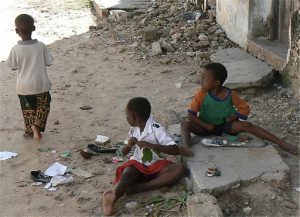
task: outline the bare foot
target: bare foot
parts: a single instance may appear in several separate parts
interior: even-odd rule
[[[185,146],[179,146],[179,154],[182,156],[188,157],[192,157],[194,156],[194,152],[189,148]]]
[[[103,212],[104,216],[110,216],[112,214],[113,210],[113,206],[116,199],[115,191],[110,190],[110,191],[105,192],[103,196]]]
[[[287,143],[286,144],[281,146],[282,148],[283,149],[292,154],[297,155],[298,153],[298,147],[294,145]]]
[[[36,141],[40,141],[42,137],[41,133],[38,126],[34,125],[31,125],[31,128],[34,134],[33,133],[33,137]]]

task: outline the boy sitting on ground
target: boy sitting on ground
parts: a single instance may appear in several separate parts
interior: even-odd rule
[[[128,103],[126,109],[127,120],[131,127],[127,139],[126,144],[122,149],[122,154],[127,155],[134,146],[135,148],[134,154],[129,161],[117,168],[114,183],[116,184],[114,189],[106,192],[103,197],[103,215],[111,215],[113,211],[113,206],[120,197],[127,191],[127,193],[135,193],[159,188],[165,186],[169,186],[177,182],[182,177],[186,174],[186,168],[163,158],[160,153],[171,155],[178,155],[180,151],[179,148],[173,140],[168,134],[165,128],[156,123],[150,115],[151,111],[151,106],[147,98],[137,97],[131,99]]]
[[[262,139],[268,140],[278,145],[283,149],[293,154],[298,154],[298,147],[290,144],[280,139],[271,133],[262,128],[245,121],[241,121],[239,119],[246,120],[250,112],[249,105],[237,95],[237,93],[226,87],[223,84],[227,77],[227,70],[221,63],[210,63],[204,67],[202,75],[201,86],[202,88],[196,93],[188,109],[188,119],[182,122],[181,127],[182,145],[191,146],[191,133],[201,136],[214,135],[220,136],[223,132],[230,135],[236,135],[239,133],[245,132],[250,133]]]

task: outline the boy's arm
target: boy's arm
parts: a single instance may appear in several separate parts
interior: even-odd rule
[[[123,155],[127,155],[135,144],[138,142],[137,138],[133,137],[131,137],[128,141],[128,142],[124,147],[123,145],[122,151]]]
[[[152,149],[166,154],[173,155],[179,155],[179,148],[176,144],[172,145],[166,145],[154,144],[144,141],[138,141],[137,144],[141,149],[144,148]]]
[[[240,119],[247,120],[248,116],[250,112],[250,108],[248,104],[243,100],[239,97],[235,91],[232,91],[232,102],[235,107],[237,111],[235,114],[227,118],[226,121],[232,121]]]
[[[215,126],[212,124],[207,123],[202,120],[199,118],[189,113],[188,115],[188,119],[192,122],[193,122],[205,129],[211,132],[212,131],[215,129]]]

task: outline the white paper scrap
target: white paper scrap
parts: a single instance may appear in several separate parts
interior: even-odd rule
[[[45,171],[45,175],[51,176],[51,177],[59,175],[64,175],[65,171],[66,173],[67,166],[65,166],[57,162],[56,162]]]
[[[51,186],[56,186],[61,184],[65,184],[69,183],[73,181],[73,177],[72,176],[68,177],[62,176],[55,176],[51,178],[50,183],[53,185]]]
[[[9,152],[7,151],[3,151],[5,152],[0,152],[0,160],[5,160],[9,159],[18,155],[17,153]]]

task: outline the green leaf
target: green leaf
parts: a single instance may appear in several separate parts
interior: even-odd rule
[[[153,154],[151,150],[147,148],[144,148],[143,150],[143,154],[142,161],[145,162],[151,162],[153,158]]]
[[[151,199],[150,197],[149,204],[154,204],[159,203],[163,201],[165,201],[165,199],[160,195],[155,195],[157,196],[153,196]]]

